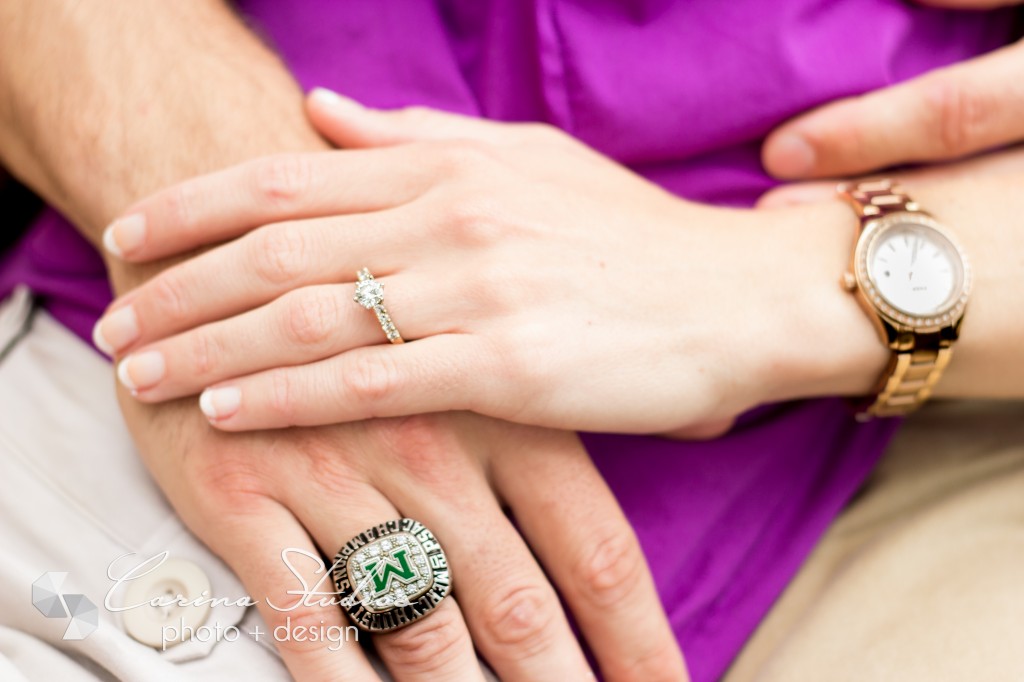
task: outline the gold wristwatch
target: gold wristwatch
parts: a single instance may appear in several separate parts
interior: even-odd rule
[[[838,185],[838,193],[854,209],[859,221],[850,269],[843,276],[843,287],[854,293],[874,323],[883,341],[892,351],[892,356],[873,393],[858,404],[858,419],[906,415],[926,401],[950,360],[953,346],[958,339],[971,287],[971,271],[965,252],[949,230],[924,211],[889,179]]]

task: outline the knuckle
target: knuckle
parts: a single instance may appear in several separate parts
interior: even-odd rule
[[[155,277],[151,282],[149,292],[155,308],[155,317],[168,319],[173,322],[185,319],[193,308],[186,292],[187,288],[182,277],[177,269],[172,269]]]
[[[532,655],[543,650],[552,639],[549,635],[556,620],[554,597],[539,585],[521,584],[495,592],[482,612],[483,633],[499,647],[514,648],[518,654]]]
[[[542,342],[535,350],[525,350],[518,345],[514,334],[502,339],[482,339],[479,348],[481,368],[495,385],[512,385],[517,384],[523,387],[518,397],[508,403],[509,414],[527,414],[547,392],[551,391],[552,382],[540,372],[541,365],[537,355],[545,355],[546,342]],[[480,407],[487,408],[485,397],[484,404],[479,406],[471,403],[468,408],[474,411]]]
[[[351,362],[344,374],[343,379],[347,388],[355,400],[366,403],[371,406],[382,401],[400,389],[403,383],[400,371],[395,363],[384,354],[359,354]]]
[[[192,232],[196,222],[196,210],[197,188],[195,182],[185,182],[177,185],[165,195],[165,204],[164,209],[177,229],[187,233]]]
[[[337,298],[325,290],[313,289],[296,293],[287,304],[286,325],[288,336],[291,341],[300,345],[318,347],[323,345],[332,338],[341,325],[341,311]]]
[[[606,608],[614,606],[624,601],[641,578],[645,569],[643,555],[635,535],[627,529],[615,529],[598,536],[597,541],[588,544],[588,549],[580,558],[575,574],[579,576],[578,587],[582,596],[596,606]]]
[[[306,194],[311,184],[312,176],[312,164],[307,156],[300,154],[280,154],[255,162],[253,177],[257,196],[270,205],[276,208],[286,208],[294,204]]]
[[[471,287],[469,292],[471,297],[478,298],[487,305],[496,305],[507,302],[510,292],[508,285],[515,285],[510,282],[500,267],[494,268],[488,267],[486,263],[481,263],[481,267],[474,272],[467,282]]]
[[[269,386],[268,405],[271,412],[276,415],[284,423],[290,425],[295,423],[297,409],[294,384],[291,372],[286,368],[277,368],[269,371],[268,378]]]
[[[931,85],[928,98],[934,105],[936,137],[943,153],[949,156],[959,156],[972,151],[977,140],[981,138],[989,121],[995,103],[978,89],[952,79],[944,78],[935,78]]]
[[[199,503],[214,507],[217,517],[227,521],[229,516],[237,516],[244,519],[249,513],[265,504],[270,496],[269,483],[264,473],[245,452],[217,452],[215,456],[186,458],[185,463],[190,478],[199,491],[206,491],[197,496]]]
[[[695,440],[710,440],[718,438],[729,432],[735,424],[736,417],[723,417],[702,422],[688,430],[685,438]]]
[[[459,451],[452,439],[452,433],[436,415],[413,415],[413,416],[374,421],[375,433],[385,445],[387,451],[391,453],[397,466],[410,474],[426,486],[435,489],[451,484],[459,486],[467,474],[458,464],[462,460],[454,455]]]
[[[448,210],[441,229],[445,237],[462,246],[469,247],[479,247],[493,245],[508,233],[507,225],[499,219],[497,210],[488,200],[479,196],[465,198],[454,203]]]
[[[307,467],[306,480],[313,481],[315,485],[335,498],[346,499],[353,508],[357,508],[362,504],[372,504],[377,491],[366,484],[366,476],[362,470],[366,463],[357,457],[352,457],[350,453],[339,450],[338,443],[333,440],[314,440],[303,444],[303,450],[306,454]]]
[[[197,330],[189,334],[189,349],[192,371],[196,377],[210,376],[220,364],[221,359],[224,355],[220,341],[212,334],[203,330]]]
[[[430,123],[433,119],[435,113],[428,107],[420,105],[412,105],[404,107],[392,112],[403,124],[418,128]]]
[[[479,175],[483,172],[488,164],[494,160],[494,146],[482,141],[473,139],[458,139],[441,143],[441,152],[439,156],[440,170],[446,176],[465,176],[474,177]]]
[[[532,300],[532,295],[523,279],[507,266],[489,259],[482,259],[477,267],[465,281],[465,296],[468,304],[486,315],[490,311],[497,314],[513,311],[523,302]]]
[[[464,647],[464,630],[461,625],[459,613],[455,608],[443,608],[409,627],[387,636],[386,643],[389,659],[400,668],[409,668],[421,673],[428,673],[448,667],[452,661],[458,658]]]
[[[377,432],[393,451],[397,452],[434,450],[445,446],[447,440],[444,428],[437,418],[431,415],[413,415],[413,416],[383,420],[375,424]]]
[[[258,230],[253,241],[254,249],[252,261],[256,276],[264,281],[274,285],[283,285],[293,283],[306,271],[308,248],[303,230],[296,225],[287,223]]]

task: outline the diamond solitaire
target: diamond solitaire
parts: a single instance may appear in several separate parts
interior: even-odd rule
[[[383,284],[375,279],[366,267],[357,272],[357,283],[353,300],[365,308],[374,312],[389,342],[396,344],[404,342],[393,322],[383,302],[384,293]]]
[[[356,288],[355,297],[355,301],[367,309],[373,309],[382,303],[383,299],[383,285],[379,282],[373,279],[366,279],[358,282]],[[360,274],[367,273],[364,269]]]

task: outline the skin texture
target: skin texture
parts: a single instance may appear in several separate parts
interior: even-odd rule
[[[868,392],[888,358],[863,311],[835,283],[848,262],[855,220],[839,202],[767,212],[715,210],[673,198],[553,129],[479,122],[428,110],[379,112],[324,94],[310,98],[310,116],[324,133],[349,151],[265,159],[188,183],[145,200],[128,211],[146,218],[146,238],[124,257],[138,260],[180,249],[178,239],[247,235],[173,271],[114,303],[107,321],[131,308],[140,332],[122,347],[121,375],[147,403],[189,394],[212,384],[213,425],[234,431],[463,408],[525,423],[565,428],[649,432],[676,431],[725,422],[752,405],[795,397]],[[946,182],[913,184],[923,205],[962,229],[979,274],[971,317],[944,387],[956,395],[1020,395],[1019,353],[1004,340],[1024,337],[1020,323],[1006,321],[1000,310],[1020,308],[1013,284],[1024,248],[1019,230],[1008,237],[1018,248],[1004,249],[1014,205],[1005,186],[1014,174],[978,186],[963,173],[951,171]],[[351,302],[353,272],[371,262],[389,290],[391,314],[414,344],[386,346],[375,318]],[[253,194],[254,179],[269,173],[292,179],[282,201]],[[164,207],[188,196],[190,222],[184,229]],[[168,289],[187,304],[171,311],[154,292]],[[195,349],[230,347],[240,352],[196,357]],[[201,294],[213,282],[219,293],[214,301]],[[377,189],[347,193],[353,182]],[[680,291],[701,291],[701,296],[679,297]]]
[[[397,680],[480,679],[474,644],[504,679],[582,679],[590,672],[542,566],[563,592],[608,679],[684,679],[682,658],[662,613],[635,537],[574,435],[519,427],[464,414],[376,421],[263,434],[222,434],[211,428],[188,400],[147,407],[118,391],[126,422],[151,472],[187,524],[239,574],[271,628],[285,621],[327,626],[343,624],[339,609],[313,606],[280,613],[266,604],[291,605],[287,591],[298,587],[279,557],[285,546],[332,555],[351,536],[386,519],[411,513],[433,529],[445,544],[453,566],[456,594],[438,613],[401,632],[375,639],[378,651]],[[301,93],[273,54],[263,47],[221,2],[134,0],[91,13],[89,5],[35,0],[0,5],[0,157],[7,168],[72,220],[87,238],[99,245],[103,226],[132,202],[168,184],[263,154],[328,149],[303,116]],[[299,680],[366,680],[375,677],[358,647],[331,652],[318,644],[287,642],[279,647],[291,672]],[[108,258],[113,287],[123,293],[171,265],[173,258],[142,266]],[[511,509],[523,534],[516,533],[502,509]],[[313,565],[299,566],[314,584]],[[588,532],[597,544],[582,542]]]

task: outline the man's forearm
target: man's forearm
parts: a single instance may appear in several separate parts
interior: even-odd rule
[[[58,0],[23,0],[0,4],[0,158],[8,169],[71,219],[89,240],[98,244],[104,225],[133,201],[167,184],[249,158],[279,151],[323,148],[324,143],[304,119],[300,90],[274,54],[219,0],[134,0],[124,3],[69,3]],[[111,262],[113,283],[119,289],[134,283],[143,275]]]

